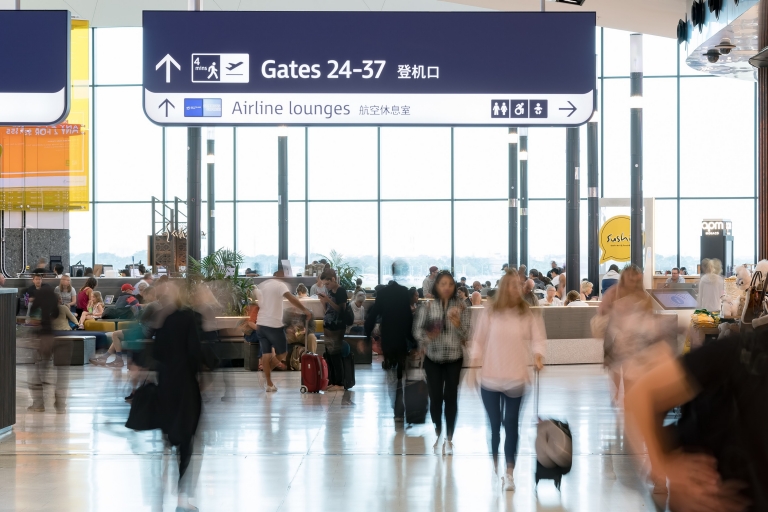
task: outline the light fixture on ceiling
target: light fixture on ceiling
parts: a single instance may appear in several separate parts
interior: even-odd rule
[[[733,44],[732,44],[730,39],[725,38],[721,40],[720,44],[716,45],[714,48],[718,50],[721,55],[728,55],[737,47]]]
[[[720,57],[720,52],[715,49],[711,49],[709,50],[703,54],[707,59],[709,63],[717,63]]]

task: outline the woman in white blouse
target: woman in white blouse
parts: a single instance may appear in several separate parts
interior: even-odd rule
[[[556,295],[556,288],[552,285],[547,285],[546,290],[546,296],[544,300],[539,301],[539,306],[563,306],[562,302]]]
[[[502,279],[493,303],[483,311],[474,334],[472,344],[472,359],[483,360],[480,375],[481,396],[491,425],[491,444],[495,469],[498,473],[498,457],[501,423],[505,426],[506,437],[504,449],[506,462],[506,476],[501,478],[503,488],[508,491],[514,491],[513,471],[516,459],[519,432],[518,423],[522,400],[530,380],[528,364],[532,359],[537,370],[542,370],[546,345],[546,332],[541,317],[532,313],[527,303],[522,299],[520,282],[516,273],[508,272]]]
[[[364,303],[366,299],[366,293],[363,291],[358,291],[354,297],[354,301],[350,304],[354,315],[354,324],[348,328],[347,333],[355,335],[364,335],[365,311]]]

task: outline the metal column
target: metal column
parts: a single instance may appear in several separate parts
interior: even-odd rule
[[[643,127],[642,120],[643,70],[642,41],[642,34],[631,34],[630,39],[630,72],[631,86],[630,109],[631,147],[631,194],[630,198],[631,208],[631,262],[642,269],[644,265],[643,230],[643,171],[642,162],[643,156],[642,131]]]
[[[288,259],[288,177],[287,154],[287,136],[279,134],[278,139],[278,231],[279,238],[278,255],[278,268],[282,267],[281,261]]]
[[[187,155],[188,170],[187,185],[187,268],[189,268],[190,258],[200,261],[201,252],[201,160],[202,142],[201,127],[188,127],[187,136],[188,140]],[[203,9],[202,0],[188,0],[188,11],[199,11]]]
[[[568,291],[575,290],[580,292],[580,166],[580,135],[579,128],[566,128],[566,135],[567,139],[566,144],[566,286]]]
[[[520,251],[519,258],[519,264],[528,266],[528,183],[527,176],[528,154],[527,150],[528,132],[528,128],[521,128],[518,130],[519,138],[519,147],[520,151],[519,155],[520,165],[519,187],[520,199],[520,211],[519,226],[520,230],[519,247]]]
[[[511,267],[518,267],[518,240],[519,218],[517,193],[518,183],[518,134],[516,128],[510,128],[508,138],[509,146],[508,153],[509,157],[508,164],[509,181],[508,198],[508,262]]]
[[[202,144],[201,127],[188,127],[187,136],[188,140],[187,157],[188,166],[187,191],[187,267],[189,267],[190,258],[200,261],[201,249],[201,148]]]
[[[595,112],[587,127],[588,186],[588,280],[594,285],[595,290],[599,290],[599,207],[598,184],[599,180],[598,169],[598,133],[597,112]]]
[[[215,232],[215,128],[209,127],[207,131],[207,155],[206,159],[207,165],[207,210],[208,216],[207,227],[208,255],[212,254],[216,251]]]

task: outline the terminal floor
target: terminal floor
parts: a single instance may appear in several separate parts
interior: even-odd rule
[[[521,421],[520,455],[515,473],[517,492],[505,493],[492,477],[485,412],[477,392],[473,389],[474,371],[464,372],[453,456],[444,457],[433,454],[434,432],[429,424],[406,428],[394,422],[389,402],[385,373],[376,361],[372,366],[356,366],[357,385],[350,392],[300,395],[298,372],[278,373],[275,379],[279,392],[267,395],[260,386],[261,373],[231,370],[237,396],[235,402],[222,402],[223,378],[217,374],[205,397],[194,462],[201,464],[195,504],[202,511],[452,511],[629,511],[654,510],[655,506],[638,466],[643,457],[631,454],[625,442],[621,418],[610,404],[608,381],[600,365],[550,367],[542,374],[541,415],[568,419],[574,435],[573,471],[565,477],[559,494],[551,481],[543,481],[535,493],[533,480],[534,456],[533,399],[525,399]],[[176,501],[171,484],[162,485],[161,481],[174,482],[175,458],[165,453],[161,436],[156,432],[134,432],[123,427],[130,407],[123,400],[128,373],[88,366],[70,368],[70,400],[66,415],[54,413],[52,392],[46,389],[46,413],[28,413],[29,396],[25,384],[26,366],[17,366],[17,422],[12,432],[0,437],[0,511],[139,511],[174,510]]]

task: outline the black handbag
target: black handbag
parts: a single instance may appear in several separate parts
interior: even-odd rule
[[[145,383],[134,392],[134,394],[128,419],[125,425],[128,428],[139,431],[152,430],[161,428],[159,405],[158,386],[153,383]]]

